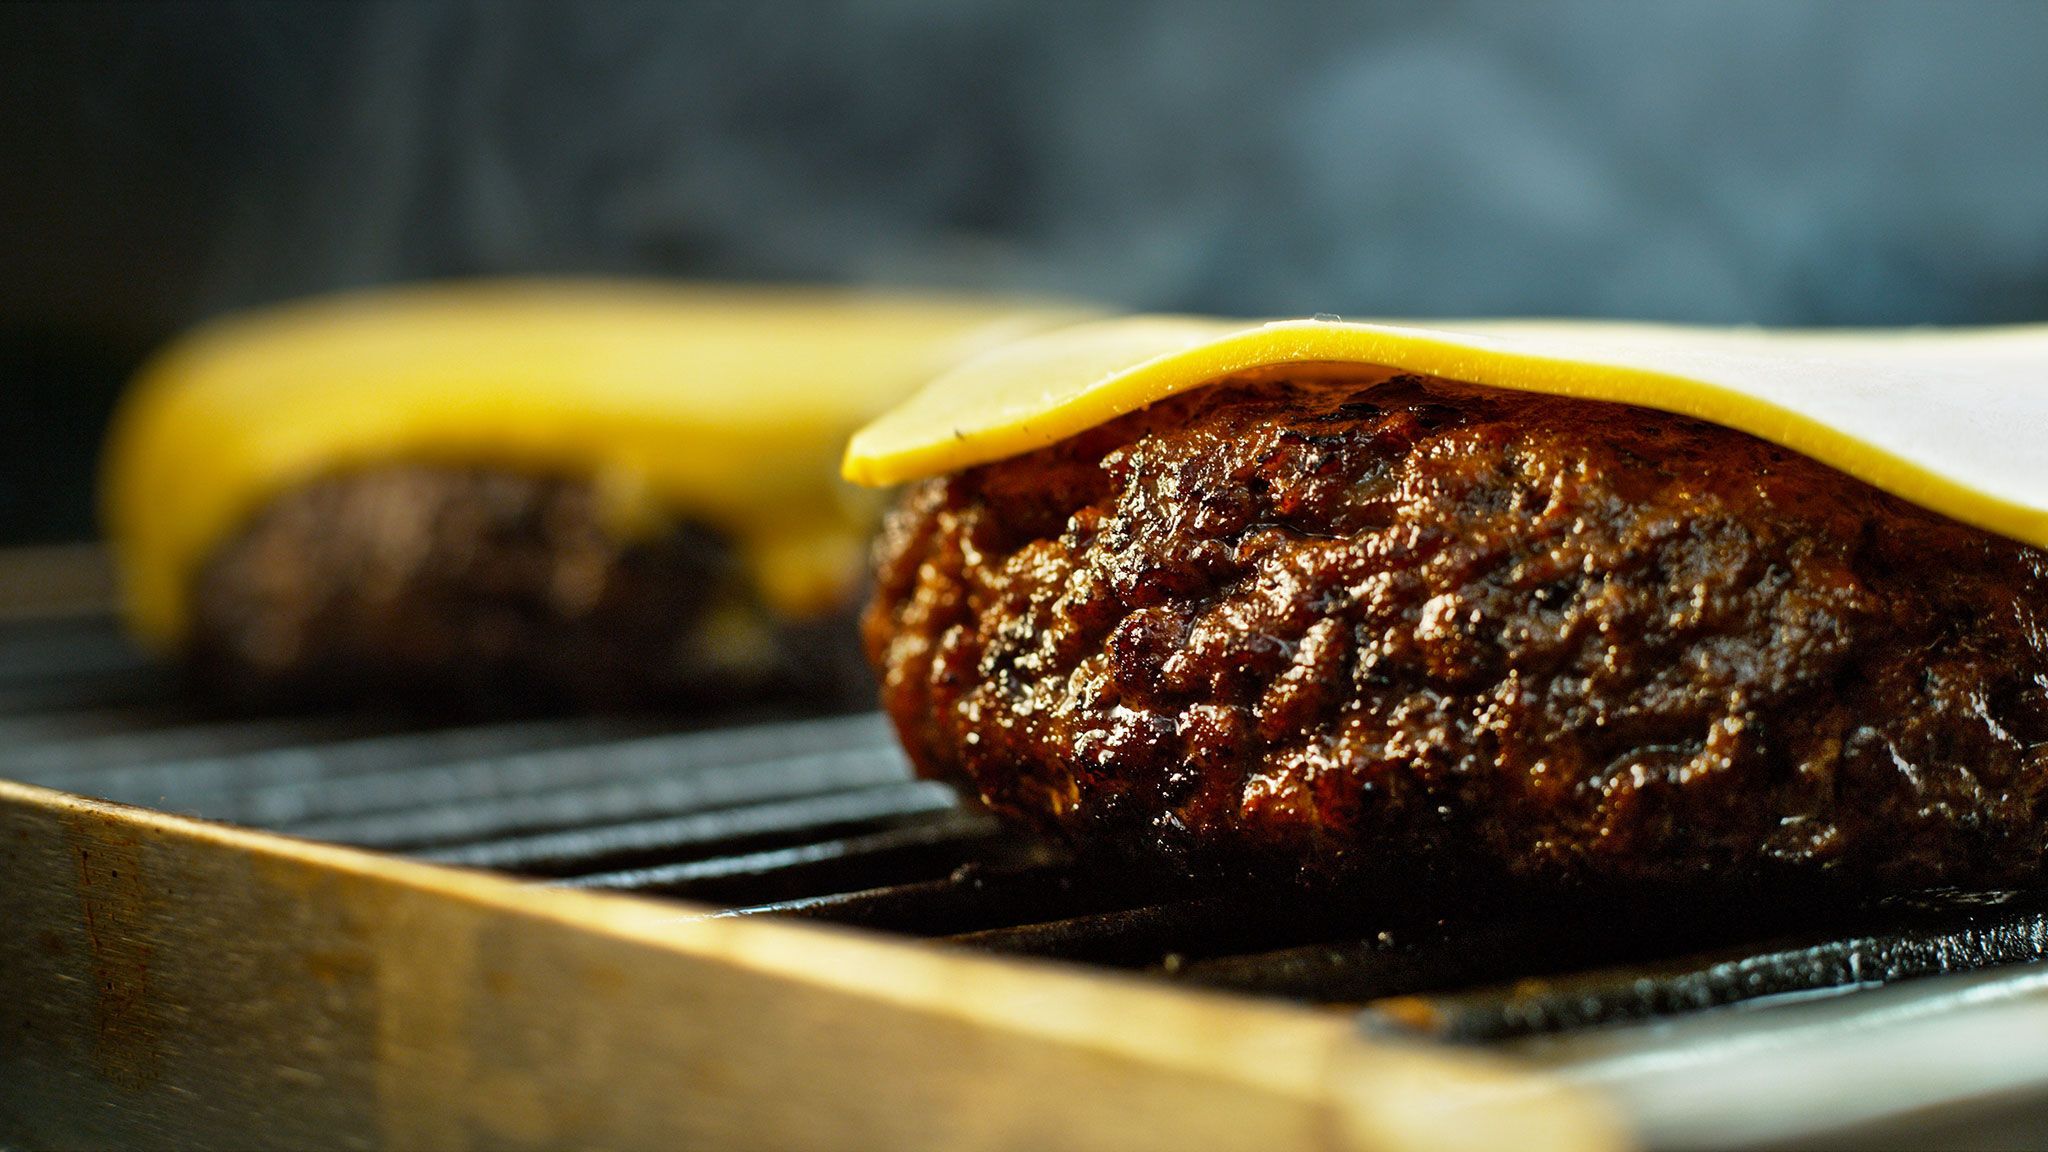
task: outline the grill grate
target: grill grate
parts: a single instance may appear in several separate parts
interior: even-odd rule
[[[1362,1009],[1365,1025],[1467,1041],[1499,1041],[1753,1001],[1840,991],[2048,957],[2048,903],[2033,895],[1899,902],[1855,909],[1780,904],[1617,911],[1501,898],[1480,905],[1409,890],[1383,902],[1338,907],[1311,894],[1219,886],[1191,892],[1088,870],[958,804],[946,789],[913,778],[885,723],[875,715],[814,718],[733,728],[641,718],[553,718],[454,726],[372,713],[224,718],[195,710],[100,617],[0,622],[0,775],[97,797],[454,864],[509,871],[545,884],[679,896],[720,906],[715,915],[804,917],[923,937],[968,947],[1140,970],[1163,979]]]

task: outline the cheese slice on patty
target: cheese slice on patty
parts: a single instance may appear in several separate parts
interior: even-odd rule
[[[847,479],[877,487],[937,475],[1035,450],[1181,392],[1231,379],[1334,374],[1414,373],[1485,386],[1631,404],[1687,415],[1770,440],[1953,519],[2048,548],[2048,325],[1968,329],[1830,330],[1776,331],[1574,321],[1449,321],[1422,326],[1314,319],[1270,322],[1155,316],[1086,323],[1027,338],[964,363],[855,434],[842,460]]]
[[[655,532],[688,518],[733,537],[768,607],[791,616],[830,610],[856,577],[874,503],[840,483],[833,468],[848,433],[951,364],[1025,333],[1081,317],[1076,309],[972,298],[632,282],[535,280],[445,283],[328,297],[229,318],[182,338],[147,365],[119,408],[104,463],[102,503],[132,625],[148,641],[175,647],[189,628],[189,597],[199,566],[271,499],[294,486],[334,473],[398,463],[496,467],[586,479],[596,484],[613,526],[623,537]]]

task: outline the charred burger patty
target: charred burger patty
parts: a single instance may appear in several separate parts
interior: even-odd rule
[[[2019,883],[2042,872],[2048,812],[2048,554],[1926,512],[1805,457],[1721,426],[1629,406],[1489,390],[1411,376],[1376,384],[1302,380],[1223,384],[1187,393],[1037,452],[916,484],[888,521],[863,635],[889,710],[917,766],[1081,847],[1145,856],[1185,870],[1284,868],[1330,877],[1393,861],[1451,862],[1548,880],[1628,883],[1814,873],[1893,885]]]

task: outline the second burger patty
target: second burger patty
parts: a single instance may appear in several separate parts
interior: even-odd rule
[[[886,527],[864,638],[892,716],[921,771],[960,782],[996,808],[1089,848],[1108,847],[1198,873],[1220,867],[1340,875],[1380,863],[1438,861],[1550,880],[1659,883],[1817,873],[1889,885],[2022,883],[2042,876],[2048,824],[2048,555],[1926,512],[1809,459],[1741,433],[1652,410],[1402,378],[1380,384],[1293,382],[1217,386],[1175,398],[1036,453],[921,483],[908,491]]]
[[[266,701],[370,698],[486,711],[539,707],[733,704],[762,694],[804,699],[811,706],[854,706],[872,687],[846,635],[851,613],[815,622],[778,621],[754,597],[732,544],[709,529],[686,523],[646,539],[623,539],[605,526],[595,485],[583,480],[486,468],[390,465],[326,477],[281,495],[209,561],[195,587],[190,662],[203,679],[237,697]]]

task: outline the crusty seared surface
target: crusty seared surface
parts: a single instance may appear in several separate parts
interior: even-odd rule
[[[590,482],[494,469],[403,465],[369,469],[320,479],[278,497],[211,559],[196,582],[191,657],[202,677],[235,696],[268,701],[370,697],[486,711],[575,704],[594,707],[719,703],[798,688],[811,703],[856,699],[872,684],[841,636],[850,624],[799,626],[774,621],[753,601],[730,545],[707,530],[687,525],[648,540],[627,540],[606,529]]]
[[[1199,872],[1215,867],[1342,876],[1391,862],[1449,862],[1557,881],[1685,883],[1798,874],[1888,885],[2025,883],[2042,872],[2048,799],[2048,555],[1925,512],[1805,458],[1725,428],[1627,406],[1498,392],[1409,377],[1378,385],[1289,382],[1212,386],[1036,453],[918,484],[906,493],[878,545],[877,591],[863,623],[867,652],[884,679],[884,702],[922,772],[961,783],[999,810],[1070,839]]]

